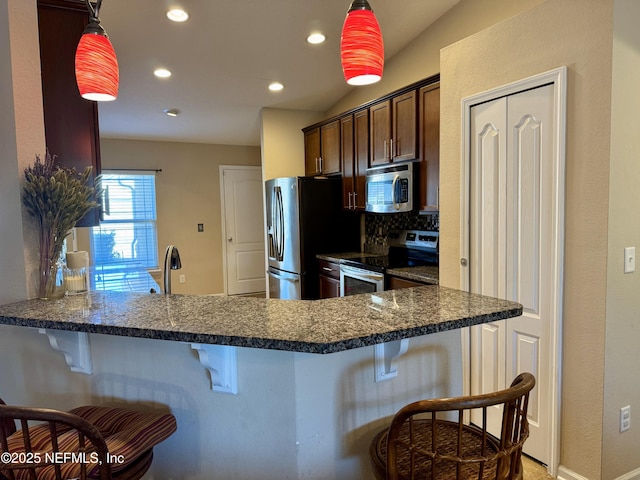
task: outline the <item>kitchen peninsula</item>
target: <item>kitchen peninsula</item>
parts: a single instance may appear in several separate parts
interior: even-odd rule
[[[436,286],[421,287],[314,301],[302,300],[297,301],[240,297],[189,295],[162,295],[116,292],[91,292],[89,296],[74,296],[52,301],[28,300],[0,307],[0,324],[165,340],[325,354],[490,322],[521,315],[522,307],[517,303]]]
[[[6,358],[13,359],[0,370],[7,384],[31,383],[39,394],[23,399],[10,390],[3,392],[4,399],[67,410],[80,404],[151,405],[170,410],[178,420],[178,432],[157,448],[153,466],[166,478],[321,479],[369,479],[368,444],[375,431],[401,406],[416,399],[459,394],[462,377],[460,327],[518,316],[523,308],[518,304],[433,285],[315,301],[291,301],[241,297],[167,295],[92,291],[89,296],[69,297],[54,301],[28,300],[0,306],[0,345]],[[237,394],[232,395],[211,391],[201,356],[184,343],[231,349],[237,353]],[[93,367],[92,375],[71,372],[59,353],[51,348],[39,331],[86,336]],[[408,351],[394,359],[383,381],[375,381],[375,349],[384,342],[391,346],[409,342]]]

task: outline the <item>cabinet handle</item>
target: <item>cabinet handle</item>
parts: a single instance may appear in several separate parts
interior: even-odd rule
[[[391,159],[395,158],[396,154],[396,153],[394,150],[394,140],[392,139],[390,139],[390,148],[389,155],[390,159]]]
[[[439,186],[437,186],[436,193],[436,205],[439,211]]]
[[[330,272],[333,272],[334,271],[333,268],[323,267],[323,270]]]
[[[348,209],[352,210],[352,192],[348,192]]]
[[[322,157],[320,157],[318,158],[319,162],[319,168],[318,173],[322,173],[323,169],[323,164],[322,166],[323,161]]]
[[[387,145],[388,142],[385,140],[383,145],[384,153],[384,158],[387,159],[389,158],[388,154]]]
[[[353,192],[353,209],[356,210],[357,210],[357,192]]]

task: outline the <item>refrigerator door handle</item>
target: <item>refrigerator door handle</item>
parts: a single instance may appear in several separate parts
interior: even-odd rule
[[[272,212],[271,225],[268,229],[270,253],[272,257],[279,261],[283,261],[284,247],[284,219],[282,193],[280,187],[276,186],[273,190],[272,195]]]
[[[288,280],[294,282],[299,282],[299,276],[294,274],[285,273],[279,272],[281,273],[278,273],[274,270],[270,269],[266,272],[270,275],[276,278],[284,280]]]

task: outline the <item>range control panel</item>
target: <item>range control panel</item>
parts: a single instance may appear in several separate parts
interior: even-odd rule
[[[438,246],[439,232],[435,231],[405,230],[391,230],[388,235],[388,241],[390,246],[400,247],[412,249],[416,249],[437,252]]]

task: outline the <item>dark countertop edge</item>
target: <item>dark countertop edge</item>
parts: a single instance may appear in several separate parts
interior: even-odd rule
[[[313,343],[301,341],[281,340],[268,338],[215,335],[123,327],[106,325],[84,324],[4,317],[0,318],[0,324],[45,329],[82,332],[118,336],[190,343],[197,343],[285,351],[297,353],[324,354],[336,353],[362,347],[408,338],[416,337],[491,322],[522,315],[523,309],[520,307],[509,310],[478,315],[473,317],[393,331],[378,333],[366,336],[324,343]]]

